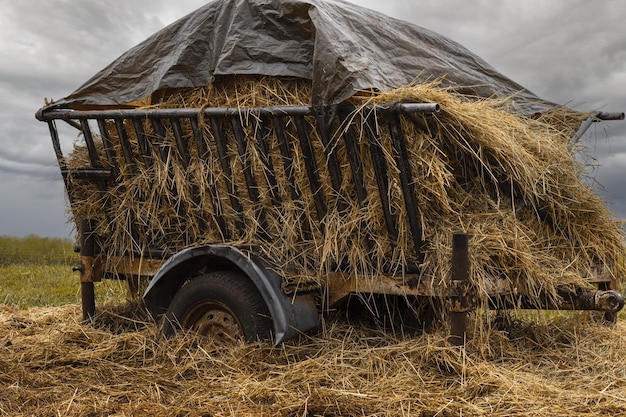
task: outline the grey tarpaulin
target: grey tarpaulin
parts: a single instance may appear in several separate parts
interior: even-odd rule
[[[315,0],[219,0],[209,3],[161,30],[125,53],[67,97],[55,103],[54,107],[95,106],[116,106],[144,98],[160,89],[207,86],[212,76],[239,74],[299,77],[313,80],[312,105],[337,104],[353,95],[355,90],[372,88],[383,91],[409,84],[418,77],[422,80],[445,76],[444,86],[453,86],[463,93],[484,97],[516,94],[520,109],[525,113],[543,110],[554,105],[540,99],[518,84],[499,73],[482,59],[457,43],[431,31],[346,2]]]

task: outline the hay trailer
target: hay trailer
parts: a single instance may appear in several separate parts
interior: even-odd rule
[[[316,327],[321,313],[342,303],[350,294],[379,294],[443,300],[449,314],[452,343],[463,344],[467,313],[477,306],[475,290],[468,280],[468,251],[472,239],[464,234],[454,234],[450,282],[446,285],[436,284],[420,275],[420,256],[423,252],[422,230],[415,183],[407,157],[403,123],[412,123],[419,129],[427,129],[423,121],[440,110],[436,103],[397,103],[359,108],[337,107],[281,106],[249,108],[207,108],[92,110],[42,109],[36,118],[47,123],[71,207],[77,202],[76,189],[88,182],[103,198],[97,215],[107,219],[118,215],[120,207],[106,195],[117,187],[124,187],[139,171],[150,169],[155,156],[189,171],[192,148],[198,158],[212,158],[224,174],[221,179],[209,178],[206,185],[215,218],[200,222],[203,228],[218,228],[222,239],[214,242],[187,242],[187,248],[145,247],[129,253],[114,253],[103,245],[93,219],[79,218],[80,250],[80,275],[83,313],[86,320],[95,314],[94,283],[104,279],[126,279],[133,288],[139,278],[150,279],[142,299],[155,316],[165,315],[163,329],[168,335],[183,327],[217,337],[227,336],[250,340],[273,338],[276,344]],[[324,161],[335,194],[349,181],[350,195],[342,195],[343,204],[361,205],[365,199],[379,199],[386,238],[394,245],[400,227],[408,228],[410,244],[417,255],[415,264],[384,265],[379,274],[363,277],[343,261],[315,267],[319,285],[287,286],[283,274],[289,265],[277,265],[267,251],[260,251],[256,244],[239,243],[248,226],[243,202],[258,202],[261,181],[276,205],[279,194],[270,194],[279,186],[288,191],[291,201],[304,206],[306,193],[320,223],[333,210],[339,210],[321,190],[318,161]],[[598,270],[598,275],[589,279],[597,289],[559,288],[560,309],[601,310],[611,322],[625,303],[614,280]],[[64,122],[78,129],[89,153],[84,167],[71,167],[62,151],[58,122]],[[501,280],[493,280],[489,297],[494,308],[541,306],[542,301],[512,295],[509,288],[499,288]],[[390,210],[390,180],[400,185],[406,219]],[[300,187],[293,176],[295,148],[303,156],[308,188]],[[379,195],[368,195],[363,182],[363,168],[366,157],[374,172]],[[182,201],[174,210],[181,212],[200,202],[197,187],[178,188],[173,191],[191,196],[191,202]],[[396,168],[391,170],[378,137],[390,136]],[[582,125],[579,134],[594,121],[622,119],[624,114],[599,113]],[[139,215],[129,223],[127,233],[139,242],[142,219]],[[324,148],[325,155],[316,157],[311,137],[319,137],[325,146],[339,133],[339,139]],[[248,154],[255,151],[263,162],[262,175],[251,166]],[[279,236],[259,234],[259,245],[269,247]],[[255,207],[253,217],[261,225],[265,220],[264,207]],[[239,158],[243,172],[233,172],[233,154]],[[269,156],[269,149],[279,149],[280,155]],[[347,164],[337,162],[340,152]],[[307,224],[299,226],[305,236]]]

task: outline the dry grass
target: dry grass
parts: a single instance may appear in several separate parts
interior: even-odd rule
[[[224,349],[185,335],[165,341],[156,328],[136,305],[106,306],[91,326],[78,323],[78,306],[18,310],[0,307],[0,415],[126,416],[147,415],[172,416],[518,416],[594,416],[615,415],[626,412],[626,329],[623,321],[608,329],[590,321],[588,312],[558,315],[518,314],[524,320],[496,318],[491,313],[473,317],[473,327],[484,333],[470,342],[465,351],[447,345],[444,332],[393,334],[362,322],[352,327],[339,317],[326,320],[320,333],[274,347],[256,344],[236,344]]]

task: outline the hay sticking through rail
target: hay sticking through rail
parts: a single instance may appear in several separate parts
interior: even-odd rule
[[[373,327],[348,325],[340,321],[327,321],[321,333],[276,347],[240,343],[226,349],[182,335],[166,341],[135,305],[106,306],[90,327],[79,323],[79,305],[19,311],[0,306],[0,414],[5,415],[125,416],[146,415],[172,416],[191,415],[231,416],[340,416],[351,415],[378,416],[530,416],[559,415],[595,416],[616,415],[626,409],[626,327],[622,320],[613,329],[584,322],[588,314],[570,314],[568,318],[534,319],[525,322],[478,316],[488,324],[472,326],[485,332],[482,337],[474,337],[465,351],[450,347],[442,333],[399,336]]]
[[[382,116],[377,117],[379,137],[369,139],[362,114],[357,112],[341,123],[336,120],[330,142],[325,144],[316,130],[313,116],[302,119],[314,153],[319,192],[311,187],[295,118],[284,126],[292,161],[286,159],[279,143],[277,126],[250,113],[232,120],[198,118],[196,127],[189,119],[181,124],[184,152],[173,132],[177,127],[168,119],[160,126],[144,119],[139,126],[126,123],[134,160],[129,164],[120,145],[119,129],[109,120],[108,133],[113,147],[108,147],[105,136],[99,146],[102,162],[107,151],[118,161],[121,181],[109,191],[74,181],[73,219],[94,218],[105,249],[112,254],[136,254],[147,248],[159,248],[174,252],[190,245],[221,241],[258,246],[265,257],[272,260],[293,286],[321,282],[324,273],[349,264],[348,273],[366,278],[389,272],[401,275],[404,266],[421,263],[411,235],[392,144]],[[595,265],[603,265],[614,282],[624,275],[622,233],[599,197],[583,182],[584,166],[576,161],[570,140],[584,115],[564,110],[534,118],[520,116],[511,111],[515,99],[472,99],[430,83],[413,85],[384,93],[362,93],[351,100],[357,106],[401,101],[436,102],[443,108],[438,114],[402,118],[423,234],[424,258],[420,270],[422,279],[431,280],[444,296],[448,279],[451,236],[455,230],[471,234],[471,278],[484,298],[498,287],[537,299],[555,296],[557,284],[584,286]],[[142,105],[158,108],[252,107],[278,105],[310,105],[310,81],[267,77],[223,77],[205,88],[158,92]],[[390,174],[386,191],[390,212],[397,220],[397,240],[389,237],[371,155],[371,140],[381,151]],[[355,135],[359,152],[366,198],[360,202],[355,194],[353,174],[343,137],[347,129]],[[331,149],[344,175],[338,189],[328,168]],[[88,152],[79,146],[69,160],[70,167],[84,167]],[[254,191],[246,190],[246,174],[255,178]],[[315,191],[324,196],[325,213],[321,214]],[[245,134],[245,142],[237,144],[237,129]]]

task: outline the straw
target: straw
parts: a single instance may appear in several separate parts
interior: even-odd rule
[[[525,294],[558,307],[557,286],[591,287],[587,282],[599,264],[617,286],[624,275],[625,251],[622,230],[602,200],[585,181],[585,166],[574,157],[581,150],[568,141],[587,114],[562,108],[532,118],[515,112],[514,98],[483,99],[463,96],[434,82],[404,86],[387,92],[359,92],[350,102],[360,107],[375,103],[411,102],[437,102],[442,110],[434,116],[418,116],[418,121],[402,118],[425,245],[420,272],[422,279],[431,282],[442,298],[447,293],[452,232],[470,233],[471,278],[485,304],[495,286],[506,287],[511,294]],[[76,180],[72,210],[75,222],[85,218],[96,219],[96,229],[109,253],[133,254],[149,247],[167,249],[171,254],[190,245],[224,241],[218,218],[225,219],[231,244],[254,245],[285,277],[287,290],[321,284],[333,265],[349,264],[346,274],[369,280],[394,269],[400,277],[404,264],[419,264],[420,258],[413,245],[393,148],[383,117],[378,115],[381,136],[378,140],[390,173],[388,194],[391,213],[398,219],[398,240],[390,240],[384,221],[383,209],[360,112],[351,117],[361,155],[367,201],[357,202],[351,185],[353,181],[346,149],[340,138],[345,127],[335,123],[331,143],[345,178],[338,193],[333,188],[326,158],[327,148],[314,130],[314,117],[306,118],[322,193],[327,199],[327,214],[320,220],[294,126],[287,129],[293,155],[293,172],[287,172],[273,127],[269,132],[268,160],[260,153],[254,116],[242,116],[241,125],[248,141],[245,156],[240,157],[232,131],[227,130],[227,152],[232,178],[224,171],[211,120],[199,119],[207,148],[204,156],[196,146],[190,124],[182,126],[189,148],[190,166],[183,166],[173,135],[166,136],[148,155],[151,165],[126,166],[114,128],[110,130],[120,168],[120,184],[104,192]],[[306,80],[265,77],[235,76],[217,78],[210,86],[189,90],[163,91],[150,97],[150,107],[237,107],[310,104],[311,84]],[[258,198],[252,199],[245,191],[244,170],[249,166],[258,184]],[[68,162],[73,167],[83,167],[87,160],[86,148],[77,147]],[[238,185],[242,213],[233,209],[231,179]],[[129,139],[137,155],[138,139],[129,125]],[[143,128],[149,138],[157,138],[152,125],[145,121]],[[294,198],[288,180],[292,177],[302,198]],[[268,164],[272,165],[277,187],[269,178]],[[103,215],[107,205],[113,214]]]

